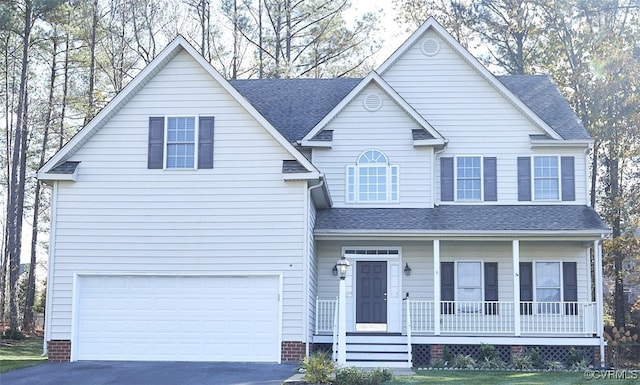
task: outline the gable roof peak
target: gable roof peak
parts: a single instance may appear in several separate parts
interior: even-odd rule
[[[374,83],[390,98],[426,131],[441,144],[445,142],[444,137],[421,115],[394,90],[376,71],[372,71],[363,79],[321,120],[306,134],[302,141],[302,145],[313,146],[312,139],[332,120],[369,85]]]
[[[101,128],[136,94],[179,53],[184,51],[195,61],[219,84],[263,127],[269,132],[276,141],[286,149],[289,154],[311,173],[316,177],[322,176],[315,166],[287,141],[283,135],[267,120],[218,72],[197,51],[183,36],[179,34],[139,73],[86,125],[51,158],[45,164],[38,172],[40,178],[46,179],[44,174],[67,161],[80,148]]]
[[[376,71],[383,77],[386,72],[417,42],[429,31],[435,32],[440,39],[447,44],[472,68],[519,110],[534,124],[542,130],[545,134],[554,139],[559,140],[566,139],[562,135],[523,100],[509,87],[502,81],[492,73],[481,63],[464,47],[433,17],[429,17],[391,56],[380,65]],[[582,133],[578,133],[579,128],[570,129],[582,138],[587,131],[582,128]]]

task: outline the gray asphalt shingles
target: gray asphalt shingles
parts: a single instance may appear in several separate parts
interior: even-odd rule
[[[352,78],[338,78],[334,79],[269,79],[231,80],[230,83],[279,131],[291,142],[299,141],[346,96],[362,79]],[[564,139],[571,140],[579,140],[590,139],[589,135],[565,99],[547,75],[509,75],[496,78]]]
[[[315,230],[320,231],[352,230],[371,231],[492,231],[578,231],[587,230],[606,231],[607,227],[594,210],[587,206],[571,205],[444,205],[433,208],[330,208],[317,211]]]

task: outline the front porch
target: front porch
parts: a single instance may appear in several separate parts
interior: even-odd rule
[[[341,337],[345,347],[347,364],[366,366],[380,363],[377,359],[361,362],[358,358],[406,356],[406,360],[386,361],[385,365],[412,366],[412,350],[419,346],[466,345],[524,346],[591,347],[602,345],[602,304],[591,290],[593,282],[600,282],[600,257],[598,243],[575,240],[550,241],[546,240],[433,240],[419,241],[406,239],[391,246],[383,240],[369,241],[368,247],[355,240],[319,241],[318,268],[318,288],[313,315],[313,344],[331,344],[335,354]],[[339,327],[338,277],[332,269],[337,257],[349,261],[350,266],[341,284],[344,288],[344,327]],[[594,261],[590,256],[590,248],[596,251]]]

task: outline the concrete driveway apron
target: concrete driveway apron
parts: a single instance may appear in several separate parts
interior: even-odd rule
[[[69,363],[48,363],[0,374],[0,385],[112,385],[243,385],[279,385],[297,370],[297,364],[228,363],[192,362],[110,362],[85,361]]]

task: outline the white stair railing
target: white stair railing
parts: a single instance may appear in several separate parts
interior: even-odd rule
[[[334,309],[333,329],[332,342],[332,359],[334,362],[337,361],[338,349],[338,297],[336,297],[336,305]]]
[[[406,328],[407,340],[408,362],[410,367],[413,367],[412,360],[412,323],[411,306],[409,297],[408,296],[404,298],[406,305]]]

